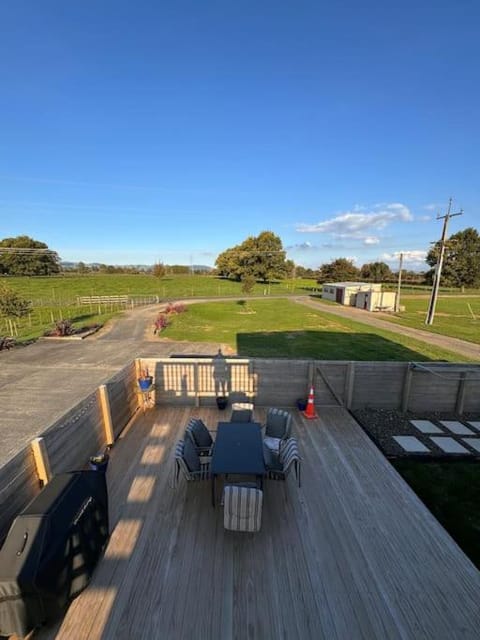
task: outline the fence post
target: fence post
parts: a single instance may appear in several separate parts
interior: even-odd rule
[[[315,371],[313,362],[310,362],[308,366],[308,388],[314,387],[314,371]]]
[[[195,402],[195,406],[198,407],[200,403],[199,402],[199,362],[195,360],[194,367],[194,386]]]
[[[408,406],[413,372],[412,368],[411,363],[407,363],[407,368],[404,379],[402,393],[401,410],[404,414],[408,410]]]
[[[110,446],[114,443],[115,438],[114,434],[113,425],[110,402],[109,398],[108,389],[106,385],[101,385],[98,389],[99,392],[100,404],[104,428],[106,444]]]
[[[455,409],[455,413],[462,415],[464,411],[465,392],[466,382],[466,372],[461,372],[459,382],[457,393]]]
[[[38,477],[42,487],[49,482],[52,477],[52,473],[47,449],[43,437],[37,437],[31,442],[31,446],[34,458]]]
[[[352,405],[354,387],[355,373],[355,363],[352,361],[347,364],[347,367],[345,383],[345,405],[346,409],[350,410]]]

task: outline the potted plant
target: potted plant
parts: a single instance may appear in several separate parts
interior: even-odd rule
[[[145,368],[141,370],[140,377],[138,378],[138,382],[140,389],[144,390],[148,390],[151,386],[153,382],[153,376],[149,375],[149,373],[148,368]]]
[[[217,396],[216,399],[217,408],[220,410],[225,410],[228,404],[228,397],[226,396]]]
[[[300,398],[296,400],[296,404],[299,411],[305,411],[307,406],[307,399],[303,398]]]
[[[98,471],[106,474],[107,467],[109,461],[108,448],[101,454],[96,455],[90,457],[89,462],[91,470]]]

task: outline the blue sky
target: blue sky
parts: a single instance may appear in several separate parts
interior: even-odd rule
[[[296,263],[316,267],[337,257],[353,257],[358,265],[378,259],[397,265],[399,251],[406,252],[406,268],[419,268],[430,243],[441,236],[441,224],[434,216],[444,213],[450,195],[465,214],[451,219],[450,233],[478,224],[480,199],[480,5],[476,1],[360,2],[205,0],[167,2],[107,0],[17,0],[0,6],[0,238],[25,234],[45,242],[65,260],[99,261],[114,264],[154,262],[212,264],[219,252],[267,229],[276,232]]]

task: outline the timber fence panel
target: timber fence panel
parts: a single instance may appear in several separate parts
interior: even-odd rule
[[[116,438],[132,417],[138,408],[138,400],[136,374],[134,363],[131,363],[106,383],[109,398],[114,434]]]
[[[313,364],[313,373],[315,397],[315,404],[320,406],[332,405],[345,406],[346,402],[345,391],[348,366],[349,363],[345,362],[315,361]]]
[[[412,377],[408,407],[409,410],[418,412],[425,411],[451,412],[455,411],[459,379],[455,378],[442,377],[431,372],[418,369],[414,369]]]
[[[404,379],[409,363],[399,362],[355,362],[355,374],[353,386],[352,402],[351,409],[358,409],[364,407],[393,408],[399,409],[402,403]]]
[[[308,374],[310,362],[305,360],[252,359],[252,370],[256,377],[257,388],[255,402],[260,406],[294,406],[297,399],[307,397]]]
[[[51,468],[54,475],[83,468],[88,461],[89,457],[101,451],[105,446],[105,436],[103,418],[97,392],[96,390],[45,431],[42,435],[44,439],[50,461]]]
[[[6,535],[14,519],[25,507],[40,491],[40,485],[36,471],[36,467],[32,450],[30,445],[20,452],[6,464],[0,468],[0,545]]]
[[[473,413],[480,412],[480,370],[476,374],[471,375],[477,379],[471,379],[467,376],[465,380],[465,390],[464,411]]]

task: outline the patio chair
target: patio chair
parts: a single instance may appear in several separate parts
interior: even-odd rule
[[[210,459],[204,462],[197,452],[193,443],[189,438],[184,441],[180,440],[177,444],[175,450],[174,463],[173,486],[177,485],[181,473],[187,481],[207,480],[210,476]]]
[[[286,480],[291,470],[294,469],[296,477],[298,482],[298,486],[301,487],[301,459],[296,438],[291,437],[282,442],[278,455],[267,448],[264,452],[267,471],[267,477],[274,480]]]
[[[264,444],[273,451],[278,453],[280,448],[281,441],[285,440],[289,437],[291,432],[292,418],[291,414],[287,411],[275,408],[269,408],[267,413],[264,436]]]
[[[232,412],[230,422],[237,423],[245,423],[253,421],[253,411],[254,407],[253,403],[243,402],[232,403]]]
[[[186,427],[185,436],[185,440],[190,439],[194,446],[199,456],[204,457],[212,456],[211,455],[213,440],[211,433],[200,418],[191,418]]]
[[[256,532],[260,530],[261,526],[261,522],[263,499],[263,492],[259,489],[253,487],[238,485],[228,485],[224,487],[223,501],[224,505],[224,528],[228,530],[246,532]]]

